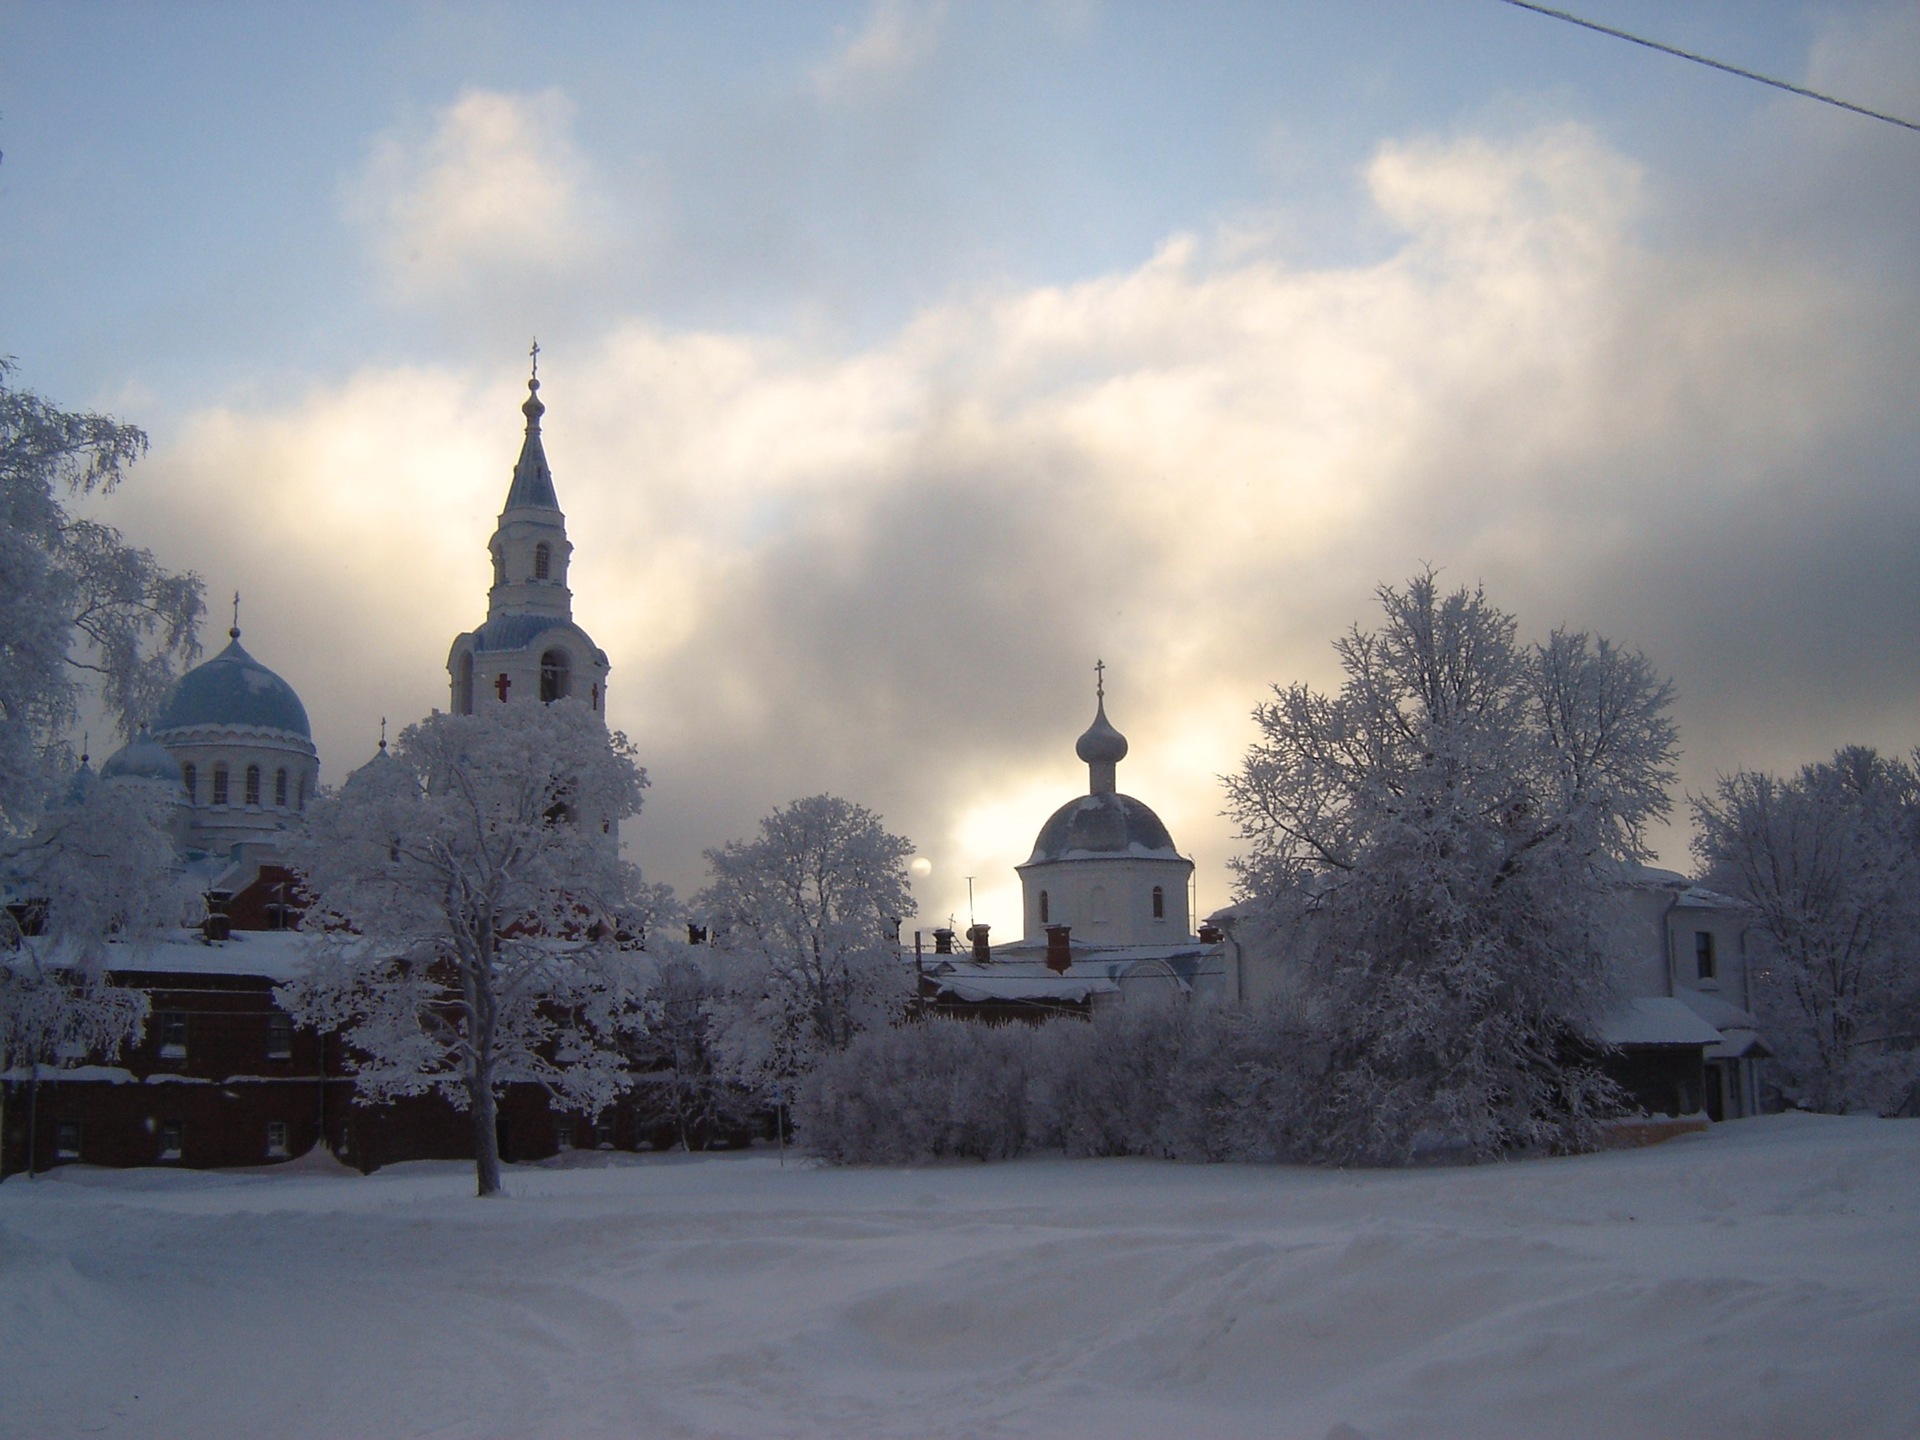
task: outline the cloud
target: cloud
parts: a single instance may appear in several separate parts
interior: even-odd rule
[[[938,0],[873,0],[864,25],[833,54],[814,68],[811,76],[816,93],[828,101],[846,100],[893,83],[925,64],[936,51],[946,7]]]
[[[505,274],[549,273],[564,270],[598,249],[599,233],[588,188],[588,167],[571,140],[572,105],[558,90],[519,95],[470,88],[437,115],[430,134],[388,132],[377,139],[366,164],[345,189],[348,213],[367,233],[397,293],[411,300],[465,290],[479,279]]]
[[[1646,175],[1587,130],[1563,125],[1516,136],[1411,139],[1380,148],[1364,178],[1398,243],[1367,263],[1304,268],[1250,236],[1173,235],[1142,265],[1068,285],[983,290],[925,310],[875,345],[845,352],[768,334],[680,332],[631,316],[545,366],[548,450],[575,544],[576,615],[613,657],[610,714],[635,737],[656,781],[631,841],[654,876],[696,887],[700,855],[791,797],[832,789],[877,809],[932,860],[922,923],[964,910],[966,875],[1000,936],[1017,927],[1016,865],[1049,810],[1086,783],[1071,744],[1090,717],[1092,661],[1108,661],[1109,712],[1133,743],[1120,783],[1155,807],[1201,864],[1201,907],[1224,904],[1229,835],[1217,782],[1248,741],[1247,712],[1272,681],[1335,681],[1328,640],[1372,611],[1372,590],[1431,560],[1518,613],[1528,634],[1572,622],[1645,650],[1680,683],[1688,785],[1738,763],[1778,764],[1911,729],[1920,631],[1912,330],[1880,284],[1761,246],[1694,252],[1679,229],[1655,245]],[[220,588],[239,572],[267,631],[254,650],[303,690],[333,781],[368,752],[374,719],[442,703],[445,647],[484,607],[485,541],[518,444],[516,372],[369,371],[282,412],[211,411],[160,448],[143,537],[169,527]]]

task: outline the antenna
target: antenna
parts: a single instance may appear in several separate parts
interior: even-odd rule
[[[970,927],[976,923],[974,912],[974,894],[973,883],[975,877],[967,876],[967,880],[969,904],[969,917]]]

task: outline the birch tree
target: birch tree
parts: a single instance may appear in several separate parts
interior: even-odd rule
[[[1852,746],[1785,779],[1745,770],[1721,779],[1710,796],[1694,799],[1695,849],[1707,885],[1745,903],[1751,920],[1756,1008],[1777,1051],[1774,1068],[1786,1093],[1817,1110],[1883,1109],[1906,1099],[1920,1073],[1920,824],[1920,767]]]
[[[576,701],[486,707],[471,715],[436,714],[402,732],[397,747],[312,806],[297,863],[313,899],[305,924],[317,934],[305,977],[279,991],[281,1003],[307,1024],[341,1033],[351,1051],[357,1090],[368,1101],[436,1091],[470,1115],[480,1196],[501,1193],[496,1104],[508,1084],[533,1082],[565,1105],[597,1113],[632,1083],[621,1046],[642,1023],[646,977],[634,963],[643,892],[636,869],[619,858],[615,827],[639,811],[646,780],[626,739]]]
[[[1520,642],[1515,621],[1474,588],[1443,593],[1432,570],[1377,592],[1385,620],[1377,631],[1355,627],[1334,646],[1346,678],[1336,694],[1282,686],[1253,713],[1261,735],[1227,785],[1229,809],[1250,849],[1235,862],[1238,896],[1269,943],[1287,955],[1303,1011],[1324,1043],[1318,1157],[1342,1161],[1404,1161],[1425,1144],[1485,1157],[1519,1146],[1572,1147],[1583,1144],[1613,1095],[1583,1043],[1611,997],[1611,970],[1600,907],[1618,862],[1644,857],[1646,825],[1667,811],[1675,746],[1670,689],[1644,657],[1582,632],[1556,631],[1541,645]]]

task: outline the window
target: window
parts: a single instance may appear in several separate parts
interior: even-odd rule
[[[474,671],[473,658],[471,652],[465,652],[460,656],[457,668],[455,707],[457,713],[467,715],[473,714],[474,694]]]
[[[1695,954],[1697,978],[1701,980],[1714,979],[1716,973],[1714,935],[1711,931],[1695,931]]]
[[[612,1149],[614,1145],[614,1126],[611,1117],[603,1115],[594,1122],[594,1145],[599,1149]]]
[[[184,1059],[187,1053],[188,1022],[186,1011],[164,1011],[159,1014],[160,1057],[164,1059]]]
[[[269,1060],[286,1060],[292,1057],[293,1023],[291,1016],[283,1013],[272,1013],[267,1018],[267,1036],[266,1055]]]
[[[81,1145],[81,1123],[74,1120],[61,1120],[56,1125],[55,1153],[56,1159],[75,1160],[80,1159]]]
[[[534,579],[542,581],[548,580],[550,576],[551,551],[549,545],[543,542],[536,545],[534,553]]]
[[[257,765],[249,765],[245,772],[245,781],[244,802],[247,806],[258,807],[261,803],[261,768]]]
[[[269,1158],[284,1158],[289,1154],[288,1125],[283,1121],[270,1121],[267,1125],[267,1136],[266,1153]]]
[[[503,556],[499,550],[492,550],[493,571],[493,584],[496,588],[504,584],[504,567]]]
[[[194,764],[189,763],[183,766],[183,782],[189,805],[197,803],[197,770]]]
[[[566,1151],[574,1148],[574,1126],[571,1119],[557,1119],[554,1126],[556,1146],[557,1151]]]
[[[159,1146],[158,1159],[163,1162],[176,1162],[182,1160],[184,1152],[184,1123],[179,1120],[162,1121],[159,1127]]]
[[[549,703],[565,697],[570,693],[570,660],[565,650],[553,649],[542,654],[540,665],[540,698],[543,703]]]
[[[275,806],[282,809],[287,808],[289,793],[288,772],[283,768],[276,770],[274,801]]]
[[[226,764],[216,764],[213,773],[211,803],[216,806],[226,806],[229,802],[229,774]]]
[[[1157,885],[1151,888],[1151,909],[1152,917],[1157,920],[1165,918],[1165,895],[1163,887]]]
[[[1044,889],[1039,893],[1038,908],[1040,923],[1044,925],[1050,922],[1050,898],[1048,892]]]

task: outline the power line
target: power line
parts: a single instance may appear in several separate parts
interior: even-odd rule
[[[1525,0],[1503,0],[1508,4],[1714,69],[1913,131],[1920,132],[1920,124],[1792,83],[1745,69],[1693,52],[1614,28],[1568,12]]]

